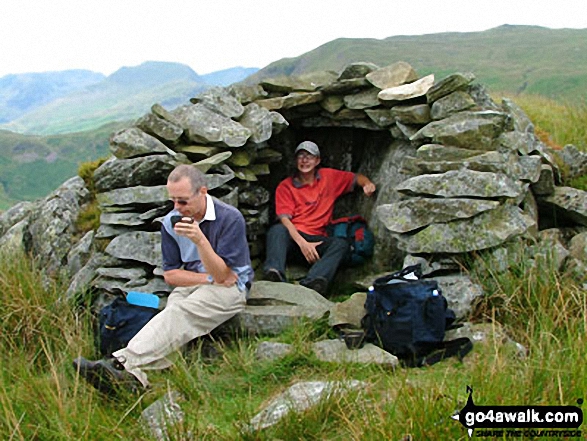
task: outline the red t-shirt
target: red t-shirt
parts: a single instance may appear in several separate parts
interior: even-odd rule
[[[316,178],[311,185],[302,185],[298,180],[291,177],[285,179],[277,186],[275,202],[277,218],[286,217],[290,218],[296,229],[310,235],[326,235],[326,226],[330,223],[335,203],[338,197],[353,190],[356,179],[355,173],[328,168],[321,168],[317,171]]]

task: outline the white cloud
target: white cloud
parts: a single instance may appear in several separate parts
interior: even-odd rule
[[[190,66],[200,74],[236,66],[261,67],[281,58],[297,56],[337,38],[384,38],[396,35],[414,35],[453,31],[461,32],[480,31],[504,24],[538,25],[554,28],[587,28],[587,14],[583,13],[583,1],[507,0],[480,1],[462,0],[413,0],[409,1],[375,0],[352,2],[345,0],[297,0],[293,2],[265,0],[55,0],[48,2],[33,0],[1,0],[0,8],[0,76],[13,73],[84,68],[108,74],[123,66],[132,66],[148,60],[181,62]]]

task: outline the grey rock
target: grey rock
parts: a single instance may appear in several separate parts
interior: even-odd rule
[[[562,160],[567,170],[567,179],[573,179],[571,178],[587,175],[587,153],[583,152],[579,150],[573,145],[566,145],[563,149],[558,155]]]
[[[531,185],[532,192],[538,196],[546,196],[551,195],[555,192],[555,187],[554,174],[552,168],[548,165],[542,163],[540,171],[539,178],[536,182]]]
[[[257,143],[261,143],[269,140],[272,134],[273,123],[273,119],[269,111],[255,103],[250,103],[245,108],[241,118],[239,119],[240,124],[249,129],[251,133],[250,141]]]
[[[429,139],[434,143],[476,150],[497,150],[500,142],[499,137],[504,131],[506,127],[507,115],[501,112],[489,111],[483,111],[479,112],[460,112],[440,121],[431,122],[420,130],[410,140],[415,141]]]
[[[272,131],[273,135],[278,134],[284,130],[288,127],[289,127],[289,123],[280,113],[271,111],[270,114],[272,122]]]
[[[432,103],[449,94],[458,90],[463,90],[475,79],[475,75],[471,73],[455,73],[437,82],[428,90],[427,95],[428,103]]]
[[[92,255],[95,235],[95,231],[88,231],[72,248],[69,252],[67,258],[67,264],[68,274],[73,275],[77,274],[86,264]]]
[[[395,118],[394,118],[390,109],[384,108],[379,109],[365,109],[364,111],[372,121],[380,127],[385,128],[392,126],[395,122]]]
[[[283,393],[270,402],[263,410],[252,418],[249,424],[251,431],[258,431],[277,424],[280,420],[291,412],[302,413],[318,403],[336,393],[343,393],[348,390],[356,389],[360,387],[365,387],[366,383],[355,380],[340,382],[321,382],[317,381],[307,382],[299,382],[290,387]]]
[[[168,200],[168,195],[166,185],[160,185],[151,187],[143,186],[130,187],[117,189],[107,192],[97,194],[97,200],[101,207],[117,207],[132,206],[141,204],[143,205],[160,206],[165,205]]]
[[[152,113],[149,113],[138,119],[135,123],[137,127],[146,133],[155,137],[166,141],[173,144],[180,138],[183,133],[183,129],[180,127]]]
[[[462,253],[495,247],[525,233],[530,227],[534,226],[534,220],[523,214],[518,207],[507,205],[497,209],[486,211],[470,219],[460,220],[439,224],[433,224],[412,235],[400,235],[399,247],[412,254],[429,253]]]
[[[397,357],[386,351],[370,343],[365,344],[362,348],[355,350],[349,350],[343,340],[326,340],[317,342],[312,345],[314,352],[319,360],[325,362],[345,364],[351,363],[370,364],[376,364],[393,368],[399,365],[399,361]]]
[[[518,175],[525,175],[530,172],[523,167],[519,158],[508,157],[504,154],[494,151],[490,151],[463,159],[449,160],[436,160],[428,161],[416,158],[406,158],[404,165],[412,174],[424,174],[443,173],[448,171],[464,169],[482,172],[502,173],[512,177],[520,178]],[[540,164],[540,159],[535,157],[538,161],[538,167]],[[538,179],[538,174],[535,174],[534,178]]]
[[[115,265],[119,263],[118,259],[106,255],[102,253],[94,253],[81,270],[74,274],[64,295],[65,300],[69,301],[75,298],[78,294],[82,293],[90,288],[92,283],[98,275],[97,271],[100,268]]]
[[[174,156],[155,154],[143,157],[128,159],[120,159],[112,158],[105,162],[98,168],[94,171],[94,184],[97,191],[102,192],[127,187],[164,185],[170,172],[179,164],[188,162],[187,158],[182,154],[178,154]]]
[[[587,192],[570,187],[556,187],[553,194],[544,198],[539,199],[539,204],[556,209],[563,216],[578,224],[578,225],[587,226]]]
[[[379,92],[378,96],[379,100],[386,101],[403,101],[419,97],[424,96],[434,83],[434,75],[432,74],[411,83],[383,89]]]
[[[343,302],[338,302],[334,303],[330,311],[328,322],[329,326],[334,327],[348,327],[356,329],[362,329],[361,321],[367,312],[364,307],[367,293],[359,292],[353,294],[349,299]]]
[[[468,149],[449,146],[445,146],[441,144],[426,144],[421,146],[420,146],[416,152],[416,157],[428,161],[453,161],[470,158],[479,155],[478,151]]]
[[[372,88],[372,84],[364,78],[354,78],[352,79],[346,79],[337,81],[321,87],[318,90],[327,96],[340,95],[347,95],[351,93],[356,93],[364,89]]]
[[[244,107],[228,89],[220,87],[213,87],[203,92],[189,101],[195,104],[199,103],[207,108],[227,118],[238,118],[244,113]]]
[[[159,140],[136,127],[131,127],[119,131],[113,134],[110,140],[110,150],[113,155],[120,159],[125,159],[155,154],[167,154],[173,156],[175,153]]]
[[[384,89],[398,86],[418,80],[418,75],[410,64],[400,61],[390,65],[377,69],[366,75],[366,79],[378,89]]]
[[[433,223],[441,223],[451,221],[457,219],[463,219],[472,217],[482,212],[494,209],[499,206],[499,202],[486,200],[462,198],[461,199],[451,198],[411,198],[408,200],[388,204],[384,204],[377,207],[377,214],[378,218],[385,226],[389,230],[395,233],[404,233],[415,230]]]
[[[180,392],[173,390],[169,390],[164,396],[156,401],[141,412],[141,420],[150,430],[154,438],[159,441],[168,441],[175,438],[178,429],[173,427],[182,424],[185,418],[184,413],[181,408],[181,404],[186,401],[185,397]],[[170,434],[174,434],[173,438]]]
[[[480,285],[475,283],[466,275],[451,275],[447,276],[438,276],[434,278],[438,283],[443,295],[447,299],[448,305],[455,313],[457,320],[461,321],[467,318],[470,314],[475,300],[484,295],[483,289]]]
[[[473,108],[476,104],[472,97],[467,93],[463,91],[455,91],[448,95],[439,99],[432,104],[430,111],[431,118],[434,120],[440,120],[448,117],[453,114]]]
[[[26,253],[25,242],[25,236],[27,233],[29,225],[29,221],[27,219],[23,219],[10,227],[0,238],[0,252],[4,253],[8,255],[19,252]]]
[[[239,204],[247,205],[254,207],[259,207],[269,202],[270,196],[271,196],[269,191],[263,187],[259,185],[250,185],[245,187],[240,190],[238,198]]]
[[[45,269],[47,275],[54,276],[61,272],[66,266],[67,255],[70,251],[74,236],[77,232],[75,225],[78,216],[83,205],[89,201],[90,194],[83,180],[79,177],[75,177],[68,180],[41,202],[38,210],[31,214],[29,225],[24,237],[25,249],[37,258],[40,266]]]
[[[376,65],[369,62],[356,62],[350,64],[346,66],[340,74],[337,80],[344,80],[348,79],[361,78],[374,71],[380,68]]]
[[[480,172],[463,169],[461,170],[455,170],[440,174],[429,174],[417,176],[409,179],[397,186],[395,190],[411,195],[429,195],[445,197],[465,197],[488,198],[504,197],[515,198],[519,197],[523,191],[522,185],[502,173]]]
[[[506,112],[510,114],[512,117],[514,125],[514,129],[522,133],[534,133],[534,126],[530,119],[520,106],[510,99],[504,98],[502,100],[502,106]]]
[[[293,352],[294,349],[292,345],[283,343],[264,341],[265,342],[260,342],[256,349],[255,354],[255,359],[264,361],[267,360],[271,361],[282,358],[287,355]]]
[[[190,140],[194,142],[215,143],[222,143],[229,147],[241,147],[246,143],[251,134],[250,130],[244,127],[237,122],[210,109],[201,103],[194,105],[176,109],[174,115]]]
[[[105,252],[109,255],[118,259],[143,262],[153,266],[159,265],[162,260],[160,245],[161,238],[159,232],[147,232],[137,231],[135,232],[127,233],[114,238],[107,246]]]
[[[245,105],[254,101],[265,98],[269,94],[259,85],[232,84],[228,88],[228,92],[234,96],[241,104]]]
[[[583,262],[583,263],[587,264],[587,232],[583,232],[585,233],[580,233],[574,236],[571,240],[569,246],[569,251],[571,256],[576,259]]]
[[[260,281],[254,283],[247,301],[247,306],[243,312],[237,315],[235,325],[252,334],[262,334],[277,335],[304,317],[316,320],[331,311],[332,303],[314,291],[302,286],[276,282]]]
[[[138,267],[130,268],[104,267],[106,268],[100,268],[96,271],[99,276],[113,279],[122,279],[128,281],[130,281],[147,277],[147,272],[145,268],[140,268]]]
[[[0,238],[11,228],[18,223],[25,219],[29,217],[32,212],[36,209],[37,204],[32,202],[24,201],[16,204],[4,212],[0,214]]]
[[[402,105],[394,106],[391,110],[391,114],[394,118],[396,120],[404,124],[419,124],[423,125],[429,123],[431,119],[430,107],[426,104],[410,105]]]
[[[378,94],[380,90],[376,88],[373,88],[354,94],[344,96],[344,102],[345,106],[349,109],[363,109],[375,107],[380,105],[381,103],[378,98]]]
[[[344,107],[344,100],[343,96],[337,95],[327,95],[324,99],[320,101],[320,106],[325,110],[330,113],[334,113]]]
[[[260,82],[260,84],[266,91],[271,92],[290,93],[296,91],[304,91],[309,92],[317,90],[319,87],[327,85],[333,82],[337,79],[337,73],[326,71],[317,71],[306,74],[295,76],[283,76],[276,78],[266,79]]]
[[[293,92],[285,96],[255,101],[257,104],[269,110],[289,109],[300,106],[304,106],[322,101],[324,94],[319,91],[317,92]]]

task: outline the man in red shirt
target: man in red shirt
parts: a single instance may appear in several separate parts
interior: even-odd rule
[[[348,250],[348,244],[344,239],[327,237],[326,228],[331,221],[335,203],[338,197],[352,191],[358,184],[366,195],[371,196],[376,190],[375,186],[365,175],[328,168],[318,168],[320,161],[320,152],[318,146],[310,141],[304,141],[298,145],[295,151],[297,171],[294,176],[284,179],[277,187],[275,197],[276,214],[279,222],[271,227],[267,236],[266,260],[264,266],[264,280],[284,281],[286,261],[289,253],[300,253],[311,266],[309,272],[299,283],[324,295],[338,267]]]

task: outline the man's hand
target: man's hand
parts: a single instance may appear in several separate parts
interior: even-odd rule
[[[198,222],[189,223],[180,221],[175,225],[174,229],[177,234],[188,238],[197,245],[198,245],[201,240],[205,237],[200,228]]]
[[[376,190],[376,186],[371,181],[364,186],[362,187],[365,195],[367,196],[371,196]]]
[[[316,248],[323,243],[322,241],[318,242],[309,242],[304,239],[302,239],[301,243],[298,244],[300,248],[302,253],[308,262],[312,264],[319,260],[320,256]]]

